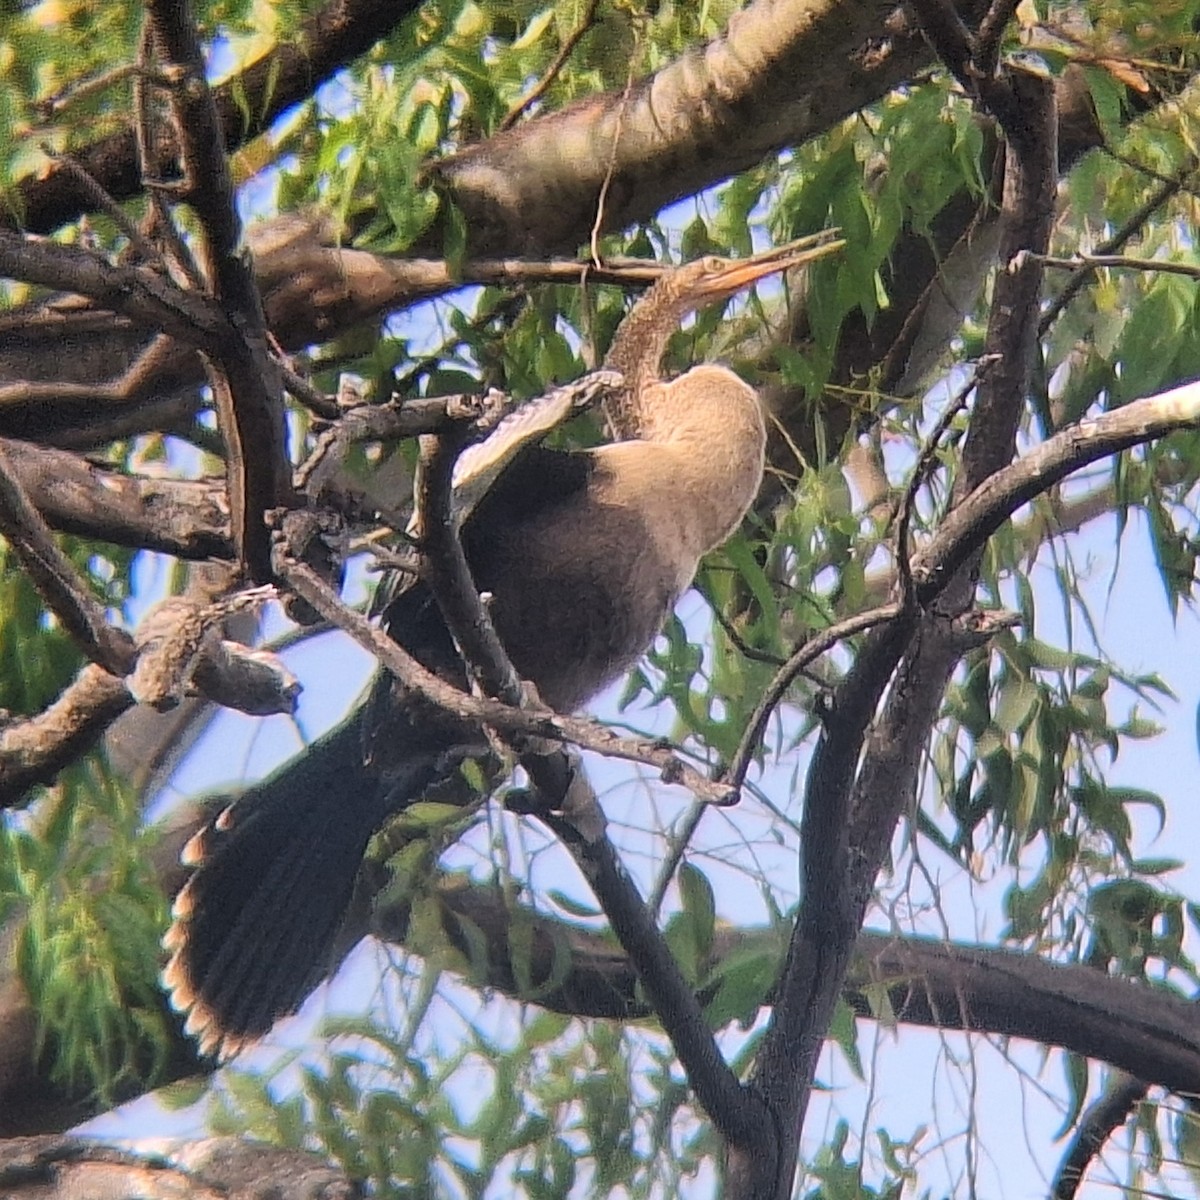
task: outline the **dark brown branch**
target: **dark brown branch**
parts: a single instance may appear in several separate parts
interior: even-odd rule
[[[1012,18],[1019,4],[1019,0],[993,0],[980,23],[976,40],[975,60],[978,69],[982,75],[988,78],[994,77],[998,68],[1000,47],[1005,29]]]
[[[1011,70],[1007,80],[1018,113],[1005,125],[1006,155],[999,264],[984,349],[989,368],[979,381],[970,427],[963,449],[963,466],[956,479],[953,497],[955,503],[1011,460],[1036,353],[1039,307],[1045,273],[1034,256],[1046,254],[1056,208],[1057,158],[1053,87],[1050,81],[1033,73]]]
[[[1080,421],[1035,447],[1018,461],[992,475],[945,517],[932,541],[914,557],[912,567],[920,603],[927,604],[946,587],[949,579],[982,547],[990,536],[1023,504],[1033,500],[1074,471],[1132,447],[1200,423],[1200,381],[1132,402],[1114,411]]]
[[[749,1146],[757,1140],[769,1115],[760,1098],[741,1084],[721,1054],[693,988],[688,984],[651,914],[604,831],[602,815],[598,820],[580,819],[578,814],[540,813],[541,819],[571,853],[617,934],[686,1073],[690,1085],[725,1142],[732,1146]],[[589,801],[599,815],[594,797]]]
[[[1099,974],[1091,968],[1045,962],[1026,952],[862,932],[842,995],[862,1019],[878,1019],[883,991],[889,1010],[901,1024],[1026,1038],[1141,1073],[1146,1082],[1185,1095],[1200,1093],[1200,1030],[1195,1006],[1166,991]],[[376,902],[357,907],[345,938],[355,943],[368,933],[423,955],[451,943],[464,957],[468,981],[528,1002],[531,983],[539,1006],[562,1014],[629,1022],[652,1015],[631,962],[608,936],[534,911],[514,911],[511,897],[455,876],[444,877],[430,889],[440,915],[435,929],[411,924],[411,901],[400,899],[383,872]],[[30,1001],[13,978],[0,970],[0,1136],[67,1128],[102,1110],[94,1093],[78,1094],[49,1081],[45,1065],[37,1062]],[[215,811],[206,803],[203,812],[175,813],[162,841],[152,849],[154,866],[169,896],[186,878],[178,862],[180,847]],[[768,928],[717,928],[712,947],[713,978],[730,953],[756,947],[769,954],[781,951],[778,931]],[[164,1081],[212,1071],[212,1062],[197,1061],[192,1040],[181,1036],[172,1046]],[[525,962],[524,984],[514,974],[513,962]]]
[[[452,481],[456,456],[466,440],[460,435],[428,435],[422,438],[415,504],[420,522],[419,536],[422,552],[422,573],[428,582],[469,674],[486,694],[513,707],[522,707],[524,696],[520,678],[510,662],[476,588],[455,525],[452,510]]]
[[[176,81],[169,93],[175,109],[179,152],[191,204],[202,224],[203,270],[214,299],[229,320],[233,335],[225,344],[206,353],[221,434],[227,447],[226,461],[232,535],[239,559],[256,582],[270,581],[270,534],[265,515],[291,499],[290,466],[286,451],[282,379],[268,352],[264,313],[250,261],[240,250],[241,229],[215,99],[206,81],[203,55],[189,5],[182,0],[150,0],[147,17],[166,73]]]
[[[0,446],[0,529],[52,612],[75,641],[85,656],[117,676],[125,675],[133,665],[135,654],[133,641],[127,633],[109,624],[107,610],[93,596],[90,588],[55,542],[52,533],[19,484],[4,452]]]
[[[1010,84],[1010,80],[996,75],[999,39],[1011,13],[1010,0],[995,0],[985,19],[992,18],[985,37],[977,38],[968,30],[952,0],[912,0],[912,7],[919,18],[922,30],[939,57],[967,93],[975,98],[995,116],[1010,138],[1023,119],[1020,94]]]
[[[804,906],[793,928],[768,1027],[759,1050],[750,1088],[766,1105],[773,1119],[750,1143],[728,1147],[726,1190],[735,1197],[781,1197],[790,1195],[805,1104],[820,1048],[837,1002],[857,928],[847,892],[849,857],[848,825],[849,797],[865,733],[910,634],[912,621],[903,614],[869,636],[852,669],[836,688],[808,773],[801,833]]]
[[[223,142],[231,150],[262,134],[281,113],[310,95],[326,79],[369,49],[419,7],[419,0],[333,0],[303,21],[291,42],[276,46],[237,75],[213,89]],[[26,228],[36,232],[48,233],[85,212],[89,202],[70,173],[60,169],[21,181],[16,202]],[[99,141],[76,155],[81,168],[118,201],[140,194],[143,181],[132,127]],[[169,161],[175,149],[162,147],[162,158]],[[153,170],[158,163],[148,161],[147,168]]]
[[[750,718],[734,755],[721,776],[740,790],[753,758],[757,752],[771,716],[799,674],[809,665],[842,640],[898,617],[902,610],[900,605],[890,604],[857,614],[805,639],[780,668],[763,693]]]
[[[912,7],[920,21],[922,31],[942,62],[968,94],[975,94],[979,80],[975,62],[976,46],[975,39],[966,26],[951,0],[913,0]]]
[[[234,334],[220,309],[205,297],[182,291],[156,271],[146,267],[114,265],[103,256],[78,246],[61,245],[27,237],[0,228],[0,276],[89,297],[98,305],[124,315],[150,329],[162,330],[197,348],[216,350]]]
[[[732,1196],[788,1196],[799,1135],[821,1042],[833,1014],[855,939],[895,824],[915,787],[917,764],[966,631],[941,618],[925,617],[919,621],[899,619],[870,638],[856,665],[839,687],[809,769],[802,827],[804,904],[791,941],[772,1020],[762,1046],[753,1086],[762,1092],[776,1121],[775,1161],[764,1159],[764,1144],[730,1153],[727,1187]],[[985,353],[998,359],[979,386],[957,486],[969,491],[1011,459],[1035,341],[1041,270],[1018,263],[998,276]],[[1002,261],[1007,266],[1022,249],[1044,254],[1053,210],[1055,175],[1052,90],[1041,78],[1014,73],[1003,82],[1004,102],[990,97],[990,81],[977,81],[1008,135]],[[950,613],[967,613],[972,593],[971,580],[960,575],[957,593],[942,600]],[[867,808],[866,791],[876,803],[869,824],[851,829],[851,815]],[[865,742],[879,703],[890,683],[887,715]],[[947,6],[930,0],[919,5],[924,20],[937,21]],[[957,30],[948,26],[942,35],[953,42]]]
[[[1123,1126],[1150,1089],[1142,1079],[1123,1073],[1110,1080],[1105,1091],[1083,1114],[1056,1174],[1051,1191],[1051,1200],[1074,1200],[1089,1165],[1103,1149],[1110,1137]]]
[[[122,546],[155,550],[186,559],[229,558],[232,552],[222,489],[213,484],[126,474],[104,468],[76,454],[0,438],[0,450],[13,477],[48,524],[59,531]]]

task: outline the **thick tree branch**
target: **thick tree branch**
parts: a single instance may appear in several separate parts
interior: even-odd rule
[[[0,440],[0,451],[8,462],[9,470],[48,525],[62,532],[132,548],[151,549],[186,559],[227,558],[232,554],[223,490],[213,484],[127,474],[104,468],[75,454],[11,440]]]
[[[13,806],[27,799],[31,788],[50,781],[64,767],[78,758],[89,749],[116,718],[136,702],[122,679],[90,663],[48,708],[36,716],[0,727],[0,807]]]
[[[436,164],[436,178],[465,217],[475,255],[514,249],[527,253],[569,250],[585,241],[600,209],[602,229],[617,229],[651,217],[663,207],[811,137],[878,98],[931,61],[930,49],[898,10],[846,0],[756,0],[734,15],[721,35],[625,90],[593,97],[507,131]],[[603,206],[599,202],[606,177],[612,177]],[[983,8],[968,1],[962,8],[973,15]]]
[[[1017,1037],[1056,1046],[1140,1075],[1145,1082],[1185,1095],[1200,1093],[1200,1029],[1194,1006],[1169,993],[1098,974],[1093,968],[1045,962],[1023,951],[950,944],[926,938],[861,933],[842,995],[861,1017],[876,1019],[884,994],[889,1018],[904,1024]],[[532,911],[514,912],[510,898],[494,887],[474,885],[456,875],[447,876],[432,889],[441,913],[433,946],[428,925],[413,926],[410,901],[397,898],[386,873],[380,873],[376,903],[357,906],[343,940],[353,943],[369,933],[418,954],[444,953],[443,936],[462,954],[469,982],[568,1015],[634,1022],[652,1015],[631,960],[603,934]],[[19,980],[0,969],[0,1137],[64,1129],[102,1110],[94,1093],[77,1094],[51,1083],[36,1056],[35,1017]],[[167,894],[174,894],[186,876],[178,861],[181,846],[225,798],[175,817],[152,858]],[[757,948],[770,955],[783,952],[777,929],[718,928],[714,935],[710,979],[718,978],[727,955]],[[182,1036],[171,1046],[165,1081],[211,1071],[214,1064],[196,1059],[194,1042]],[[513,961],[524,961],[523,983],[514,975]]]
[[[276,1148],[235,1138],[208,1138],[165,1149],[161,1138],[140,1146],[136,1141],[121,1147],[77,1137],[36,1137],[0,1144],[0,1191],[10,1200],[76,1200],[81,1197],[138,1197],[159,1200],[215,1200],[218,1196],[244,1200],[268,1196],[276,1200],[355,1200],[364,1193],[340,1169],[311,1152]]]
[[[918,763],[954,662],[962,650],[955,622],[927,615],[919,620],[897,621],[874,636],[838,690],[809,769],[801,835],[803,908],[795,927],[770,1024],[760,1052],[753,1085],[765,1096],[775,1119],[777,1140],[770,1157],[761,1141],[751,1153],[731,1152],[727,1180],[731,1196],[785,1196],[790,1194],[800,1130],[819,1051],[839,994],[853,943],[901,808],[915,792]],[[954,497],[959,498],[1010,461],[1034,348],[1042,269],[1019,262],[997,278],[985,353],[998,364],[981,380]],[[1046,80],[1014,74],[1001,85],[1022,100],[1018,106],[989,102],[999,114],[1007,135],[1002,262],[1007,268],[1021,250],[1044,254],[1054,207],[1055,167],[1052,89]],[[967,613],[973,588],[964,571],[937,601],[955,616]],[[891,684],[885,714],[866,742],[878,703]],[[949,18],[948,5],[932,0],[921,11]],[[869,807],[871,820],[850,822]]]
[[[912,569],[919,600],[925,605],[944,590],[951,576],[963,566],[1019,507],[1042,494],[1071,473],[1087,465],[1168,434],[1200,425],[1200,380],[1131,403],[1097,417],[1086,418],[1035,447],[1015,463],[991,475],[953,508],[941,523],[931,542],[913,558]]]
[[[142,698],[162,708],[174,706],[189,692],[200,691],[215,702],[256,715],[294,712],[299,686],[276,656],[221,639],[216,627],[228,613],[251,602],[236,596],[213,604],[177,597],[150,611],[135,632],[137,663],[128,680],[89,663],[48,709],[27,719],[12,721],[0,728],[0,809],[26,802],[35,786],[51,782],[57,772],[89,750],[113,721]]]
[[[175,82],[168,92],[176,111],[175,127],[180,141],[179,154],[191,204],[201,222],[204,274],[213,298],[228,319],[233,337],[206,355],[220,430],[225,443],[231,529],[238,557],[256,583],[271,579],[270,536],[265,514],[292,500],[290,466],[286,451],[282,379],[268,352],[262,303],[248,257],[241,252],[241,231],[216,103],[206,81],[203,54],[189,5],[179,0],[151,0],[147,18],[165,70]]]
[[[181,290],[159,273],[148,267],[115,265],[102,255],[78,246],[61,245],[25,237],[0,228],[0,276],[89,297],[99,306],[121,314],[149,328],[170,333],[188,345],[216,352],[233,333],[224,315],[210,299]]]

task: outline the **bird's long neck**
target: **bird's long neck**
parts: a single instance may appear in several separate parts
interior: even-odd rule
[[[647,437],[652,415],[648,410],[647,399],[653,384],[658,379],[662,361],[670,336],[678,326],[684,310],[671,277],[667,277],[654,286],[624,319],[618,329],[603,364],[605,368],[621,372],[624,377],[624,387],[605,402],[605,412],[617,440]]]

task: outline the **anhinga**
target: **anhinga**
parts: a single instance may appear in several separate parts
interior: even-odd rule
[[[489,613],[515,669],[554,710],[572,711],[629,668],[648,647],[705,555],[733,533],[757,494],[764,467],[765,425],[757,393],[725,366],[699,365],[669,382],[658,378],[666,343],[684,316],[833,248],[829,240],[809,239],[740,260],[707,257],[670,272],[641,299],[620,326],[604,365],[624,374],[624,388],[607,406],[615,443],[569,453],[526,444],[506,464],[462,524],[462,544],[479,591],[490,594]],[[191,841],[184,857],[196,869],[176,898],[163,981],[204,1051],[228,1055],[265,1033],[280,1016],[295,1011],[326,973],[368,841],[386,819],[451,771],[465,748],[487,749],[479,732],[413,696],[397,696],[391,682],[377,682],[374,700],[263,782],[249,788]],[[383,616],[387,631],[427,667],[465,687],[465,671],[428,588],[417,582],[394,597]]]

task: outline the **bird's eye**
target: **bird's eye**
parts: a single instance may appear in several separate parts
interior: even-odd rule
[[[725,262],[720,256],[708,255],[703,260],[706,272],[715,273],[719,272],[725,267]]]

